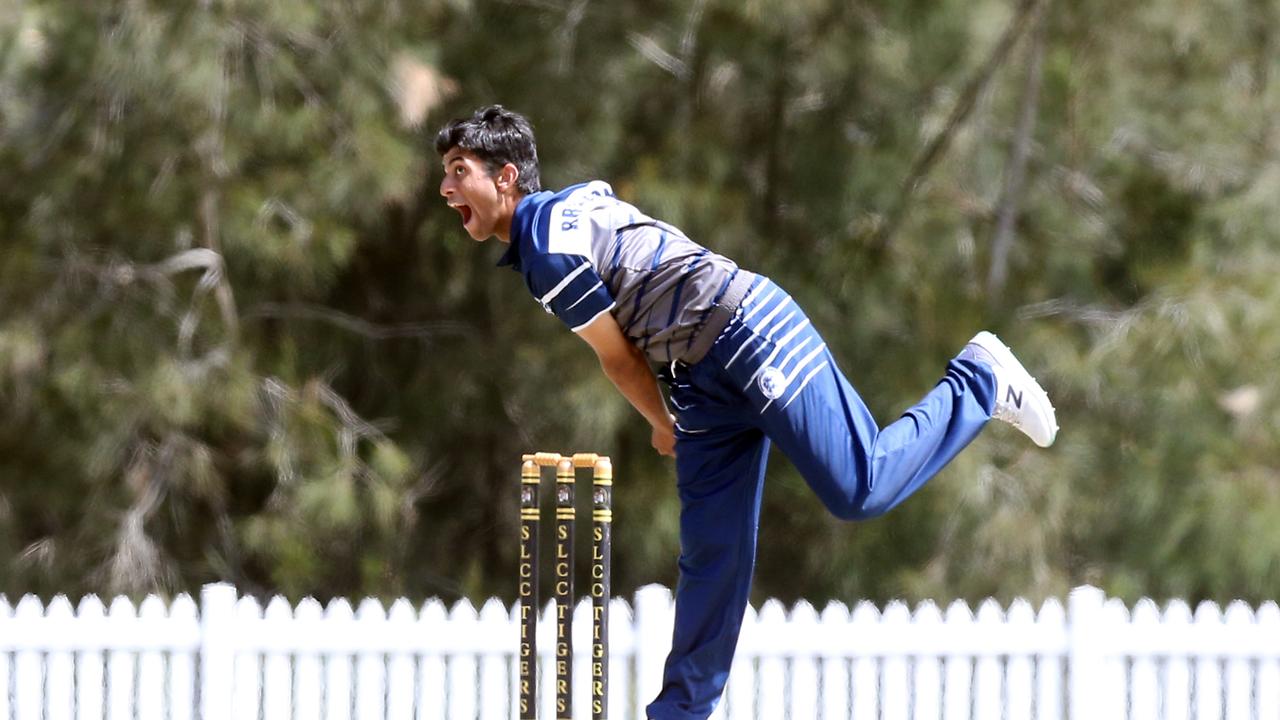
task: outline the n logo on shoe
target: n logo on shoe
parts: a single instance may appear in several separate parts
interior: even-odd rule
[[[1023,398],[1023,394],[1015,391],[1012,385],[1007,387],[1006,402],[1012,402],[1016,408],[1021,409]]]

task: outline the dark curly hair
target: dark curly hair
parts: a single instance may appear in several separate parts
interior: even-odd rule
[[[472,153],[484,163],[490,173],[495,173],[508,162],[518,169],[517,189],[525,194],[537,193],[541,188],[535,138],[531,124],[523,115],[508,110],[499,105],[492,105],[478,109],[470,118],[457,118],[448,123],[436,134],[435,149],[442,156],[455,147],[459,147]]]

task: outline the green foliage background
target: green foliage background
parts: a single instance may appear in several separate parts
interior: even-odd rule
[[[1257,600],[1280,597],[1280,285],[1280,39],[1280,9],[1268,0],[1158,0],[1126,6],[1092,0],[629,2],[570,0],[84,2],[0,0],[0,593],[173,593],[228,579],[250,592],[320,596],[513,596],[517,455],[528,449],[597,449],[617,459],[615,593],[675,579],[677,509],[671,464],[650,452],[647,429],[598,371],[589,349],[537,308],[513,274],[492,268],[501,248],[471,243],[435,192],[440,170],[429,140],[443,120],[495,101],[529,114],[538,132],[546,186],[603,177],[625,198],[794,291],[879,419],[887,423],[935,382],[945,361],[980,327],[999,331],[1051,391],[1063,428],[1056,447],[1042,452],[1006,428],[992,428],[913,501],[874,523],[844,524],[830,518],[783,457],[774,457],[767,482],[756,599],[1049,597],[1089,581],[1116,595]]]

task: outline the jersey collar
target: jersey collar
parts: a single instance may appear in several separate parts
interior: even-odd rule
[[[547,191],[542,191],[525,196],[520,202],[513,215],[509,246],[498,262],[499,267],[508,266],[517,271],[522,271],[522,266],[520,248],[525,239],[532,236],[534,223],[539,206],[549,197],[554,194]]]

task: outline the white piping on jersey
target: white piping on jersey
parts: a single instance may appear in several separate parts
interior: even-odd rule
[[[772,361],[783,348],[789,342],[793,339],[795,335],[808,326],[809,322],[807,318],[791,330],[779,340],[773,351],[751,376],[743,388],[744,392],[764,369],[767,368]],[[760,352],[763,348],[767,346],[767,343],[762,343],[759,348],[748,357],[748,360]],[[778,327],[782,327],[780,323]]]
[[[740,310],[751,306],[752,299],[759,290],[764,287],[765,283],[757,283],[751,287],[747,293],[740,302],[737,309]]]
[[[786,326],[786,325],[796,314],[797,310],[793,310],[773,327],[765,337],[768,340],[772,340],[774,334],[780,329]],[[782,344],[783,344],[783,341],[778,341]]]
[[[746,341],[751,338],[746,339],[740,344],[738,349],[726,364],[724,369],[728,369],[734,362],[738,357],[743,350],[750,344]]]
[[[829,361],[824,361],[812,370],[804,379],[801,384],[796,390],[792,396],[783,407],[784,410],[796,399],[811,380],[822,370],[829,365]]]
[[[801,350],[805,347],[812,338],[811,337],[807,337],[795,346],[778,364],[778,369],[783,370],[793,357]]]
[[[755,305],[746,314],[741,320],[743,324],[757,312],[765,307],[767,303],[773,296],[777,292],[777,288],[771,288],[770,292]]]
[[[588,290],[577,300],[569,306],[565,308],[566,312],[579,304],[589,297],[597,289],[603,286],[603,281],[599,281]]]
[[[757,304],[752,307],[748,304],[747,299],[751,298],[763,284],[753,287],[739,308],[750,307],[751,309],[737,321],[740,328],[746,328],[745,322],[757,312],[765,307],[765,305],[777,291],[776,287],[770,289],[769,293]],[[735,361],[739,355],[746,347],[748,343],[745,340],[726,364],[724,369],[728,369]]]
[[[826,349],[826,343],[821,343],[800,361],[788,376],[786,384],[790,385],[800,371],[820,353]]]
[[[581,265],[567,275],[554,287],[538,301],[545,306],[549,304],[556,297],[580,274],[589,268],[590,262],[584,261]]]
[[[797,312],[793,310],[769,332],[761,336],[766,342],[762,343],[752,354],[748,356],[748,360],[758,354],[772,339],[773,334],[783,327]],[[790,299],[784,299],[776,308],[760,321],[760,323],[753,331],[758,336],[760,336],[760,332],[777,313],[789,304]],[[765,366],[771,361],[778,351],[779,347],[770,356],[765,362]],[[733,361],[731,359],[730,363],[726,364],[726,370]],[[788,337],[794,334],[789,332]],[[807,322],[798,327],[803,327]],[[755,372],[758,374],[760,369]],[[743,347],[746,344],[744,340]],[[748,381],[748,387],[751,381]],[[743,348],[739,347],[739,351]],[[754,379],[755,375],[751,377]]]
[[[785,345],[793,339],[795,335],[802,331],[805,328],[809,326],[810,321],[807,317],[804,320],[777,341],[779,345]]]
[[[826,344],[822,343],[802,359],[796,366],[790,374],[786,376],[784,383],[784,387],[788,387],[802,368],[803,368],[817,356],[821,352],[826,348]],[[762,415],[769,407],[772,403],[774,399],[770,399],[761,410]],[[802,384],[801,389],[804,389]]]
[[[755,330],[759,334],[777,315],[783,309],[790,304],[790,298],[784,298],[773,310],[760,320]]]
[[[769,343],[762,341],[754,351],[749,355],[745,358],[744,362],[749,361],[769,346]],[[750,383],[748,381],[748,386]]]
[[[616,302],[614,302],[599,312],[587,321],[580,325],[572,328],[572,331],[576,333],[580,331],[589,325],[602,315],[611,311],[616,307]]]
[[[700,434],[705,433],[710,431],[710,429],[703,429],[693,430],[682,427],[679,423],[674,423],[675,428],[686,434]]]

